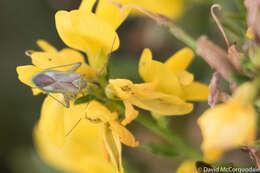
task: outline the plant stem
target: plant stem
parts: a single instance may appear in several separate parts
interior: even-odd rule
[[[173,26],[169,26],[170,33],[174,35],[177,39],[183,42],[195,51],[197,50],[197,45],[196,40],[189,35],[184,31],[183,30],[183,29],[175,25],[171,25]]]
[[[157,126],[157,125],[154,121],[147,117],[143,115],[139,115],[137,119],[136,120],[140,123],[148,128],[166,140],[178,151],[185,157],[188,157],[189,159],[196,160],[201,160],[202,158],[202,157],[201,153],[198,152],[193,149],[185,143],[184,142],[181,138],[170,131],[168,129]]]

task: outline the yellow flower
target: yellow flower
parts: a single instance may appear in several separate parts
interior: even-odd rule
[[[125,19],[130,12],[130,8],[125,11],[124,16],[121,15],[121,9],[117,7],[107,0],[102,0],[98,3],[95,14],[92,11],[93,6],[97,0],[83,0],[78,10],[69,11],[58,11],[55,16],[56,23],[56,27],[59,34],[64,43],[73,48],[84,52],[88,55],[88,59],[91,66],[93,68],[98,72],[103,69],[103,67],[107,60],[107,56],[110,51],[114,51],[118,49],[119,45],[119,39],[116,30]],[[134,0],[117,0],[114,2],[119,2],[125,5],[130,4],[134,4],[139,5],[145,9],[150,11],[155,12],[161,13],[170,17],[175,18],[179,16],[183,10],[183,0],[164,0],[159,2],[155,0],[149,0],[144,1]]]
[[[94,71],[85,63],[84,58],[82,54],[74,50],[67,48],[65,48],[59,51],[45,41],[41,40],[37,41],[38,46],[44,51],[30,51],[30,55],[32,62],[33,65],[18,66],[16,70],[17,70],[19,80],[25,84],[30,86],[32,88],[34,96],[38,94],[42,91],[35,87],[31,81],[32,77],[38,73],[48,68],[50,68],[63,65],[70,64],[77,62],[82,62],[81,66],[77,69],[76,73],[84,75],[88,78],[93,77],[95,76]],[[58,69],[62,71],[68,70],[72,68],[71,66],[67,66],[69,67],[64,67]]]
[[[138,141],[137,143],[133,135],[123,126],[117,121],[118,117],[118,116],[117,112],[112,112],[107,108],[100,103],[96,101],[91,101],[87,106],[86,115],[86,119],[90,120],[90,122],[92,122],[100,124],[100,142],[102,150],[104,154],[108,161],[110,160],[113,164],[118,170],[119,172],[123,172],[121,153],[121,142],[128,146],[133,147],[139,146],[138,145]]]
[[[197,168],[196,170],[195,162],[193,161],[187,160],[182,163],[181,164],[177,170],[177,173],[198,173]]]
[[[162,93],[168,94],[169,95],[174,96],[179,99],[185,101],[185,100],[192,101],[206,100],[208,96],[209,91],[207,86],[198,82],[193,81],[193,75],[185,70],[192,60],[194,56],[194,54],[192,50],[188,48],[184,48],[176,53],[172,56],[164,63],[157,61],[152,59],[152,52],[148,49],[144,50],[139,63],[139,73],[145,82],[153,82],[157,83],[156,90]],[[184,114],[180,112],[179,114]],[[188,113],[190,112],[185,112]]]
[[[250,28],[248,28],[246,32],[246,34],[247,38],[252,39],[253,38],[252,29]]]
[[[117,34],[115,30],[125,19],[118,15],[113,18],[107,18],[107,15],[112,16],[108,13],[113,13],[113,4],[109,11],[105,11],[99,10],[95,13],[91,12],[93,6],[96,1],[94,0],[84,0],[79,9],[68,12],[69,11],[58,11],[55,16],[56,22],[56,27],[59,34],[62,40],[70,47],[80,50],[84,52],[88,55],[88,59],[91,66],[98,72],[102,69],[107,60],[107,55],[112,51],[118,49],[119,45],[119,39]]]
[[[73,105],[72,103],[69,109],[64,107],[51,98],[47,96],[43,104],[41,116],[40,120],[34,131],[34,138],[36,147],[42,158],[51,165],[57,168],[65,171],[74,172],[85,173],[89,172],[98,173],[117,173],[116,169],[112,165],[105,161],[103,156],[99,148],[97,147],[99,143],[98,135],[98,127],[94,124],[84,120],[79,123],[68,136],[65,137],[65,134],[69,132],[76,123],[80,118],[84,117],[84,113],[86,109],[86,104],[78,105]],[[56,144],[58,143],[62,143],[62,146]]]
[[[257,120],[257,116],[253,106],[250,100],[252,100],[251,95],[254,91],[253,86],[249,83],[241,85],[232,98],[225,103],[215,106],[215,107],[204,112],[202,116],[198,119],[198,123],[201,129],[203,138],[203,142],[201,146],[204,153],[205,160],[209,162],[213,162],[217,160],[221,156],[224,151],[232,149],[243,145],[248,144],[254,141],[256,136]]]
[[[138,142],[136,142],[132,134],[123,126],[117,121],[118,119],[118,113],[116,112],[112,112],[106,107],[100,103],[96,101],[91,101],[87,106],[86,115],[85,115],[88,120],[98,123],[102,123],[105,124],[107,123],[112,130],[113,131],[119,135],[120,139],[120,141],[126,145],[133,147],[136,147],[138,144]]]
[[[136,118],[138,112],[135,111],[132,105],[134,105],[143,109],[148,110],[161,115],[180,115],[188,113],[193,109],[193,105],[189,103],[186,103],[178,97],[173,95],[166,94],[159,92],[155,91],[156,84],[154,83],[133,84],[132,82],[126,79],[110,79],[108,89],[116,98],[123,100],[125,107],[125,118],[122,123],[127,124]]]
[[[150,11],[154,13],[159,13],[164,15],[170,18],[175,19],[179,17],[183,13],[184,7],[184,1],[182,0],[159,0],[161,1],[155,0],[141,0],[143,1],[137,0],[113,0],[113,1],[118,3],[122,3],[122,5],[133,4],[137,5],[146,10]],[[111,10],[111,9],[109,8],[113,8],[108,2],[110,1],[106,0],[101,0],[101,2],[97,10],[102,9],[102,11]],[[114,15],[117,12],[113,12],[114,14],[111,15],[111,17],[109,13],[106,14],[109,14],[107,17],[108,18],[113,19]],[[133,10],[133,14],[142,14],[137,11],[138,10]],[[84,0],[87,1],[89,0]],[[113,11],[114,11],[114,9],[112,10]]]
[[[98,128],[94,125],[91,124],[86,121],[79,123],[77,127],[73,130],[69,136],[65,137],[65,136],[73,127],[80,118],[84,117],[84,113],[86,108],[85,104],[75,106],[71,100],[70,105],[70,109],[66,108],[55,100],[49,96],[44,101],[39,122],[34,132],[35,144],[42,158],[52,165],[60,169],[68,171],[85,172],[105,172],[109,173],[118,172],[112,166],[105,161],[102,154],[97,146],[99,141],[98,138]],[[96,77],[94,71],[85,63],[84,58],[80,53],[74,50],[66,48],[59,51],[44,41],[40,40],[37,43],[43,51],[30,51],[33,65],[19,66],[17,68],[19,79],[24,83],[32,87],[35,95],[43,91],[33,87],[35,86],[31,82],[32,77],[45,69],[77,62],[82,62],[81,66],[77,69],[76,73],[84,75],[88,78]],[[54,97],[59,100],[63,100],[62,94],[54,94]],[[71,69],[71,67],[63,67],[58,69],[62,71]]]

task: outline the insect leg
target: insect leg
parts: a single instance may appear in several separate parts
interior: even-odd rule
[[[79,67],[80,67],[82,63],[81,62],[77,62],[75,63],[74,63],[63,65],[53,67],[45,69],[46,70],[50,70],[63,67],[72,66],[73,66],[73,68],[67,71],[75,72]]]
[[[107,66],[111,55],[113,50],[114,45],[116,40],[116,36],[115,36],[113,41],[112,44],[110,52],[108,55],[108,58],[101,70],[102,71],[104,71]]]
[[[64,99],[65,103],[65,107],[68,108],[70,107],[69,98],[66,94],[63,94]]]
[[[68,97],[63,94],[65,102],[65,104],[61,101],[55,97],[50,94],[47,95],[49,96],[62,105],[67,108],[69,108],[70,107],[68,98],[66,98]]]

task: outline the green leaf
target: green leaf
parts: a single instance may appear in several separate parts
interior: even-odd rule
[[[252,143],[254,144],[250,144],[255,147],[260,148],[260,140],[257,140]]]
[[[250,60],[251,59],[245,58],[241,58],[240,62],[242,67],[245,72],[249,72],[249,73],[257,71],[256,70],[254,66]]]
[[[238,0],[234,2],[237,2],[237,5],[240,15],[245,16],[246,16],[246,9],[244,5],[244,0]]]
[[[152,112],[151,114],[152,116],[156,121],[158,126],[160,126],[162,128],[167,128],[169,123],[168,119],[166,118],[168,117],[162,116]]]
[[[231,76],[234,81],[238,84],[243,84],[241,83],[247,82],[251,80],[251,78],[249,78],[249,77],[242,74],[236,73],[232,73]]]
[[[76,105],[85,103],[90,101],[94,99],[95,99],[95,97],[91,95],[85,95],[87,96],[83,96],[75,100],[74,103]]]
[[[163,156],[168,157],[174,157],[178,156],[177,150],[176,152],[172,147],[168,145],[158,144],[145,144],[147,145],[142,145],[141,148],[142,148],[153,153],[154,154]]]

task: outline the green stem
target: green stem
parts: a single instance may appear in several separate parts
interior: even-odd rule
[[[172,34],[178,39],[183,42],[195,51],[197,50],[197,45],[196,40],[189,35],[184,31],[183,30],[183,29],[175,25],[169,27],[171,34]]]
[[[201,153],[198,152],[193,149],[185,143],[184,142],[180,137],[174,134],[170,131],[168,129],[157,126],[157,125],[154,121],[147,117],[143,115],[139,115],[137,119],[137,121],[151,130],[166,140],[183,155],[183,156],[193,160],[202,160],[202,156]]]

